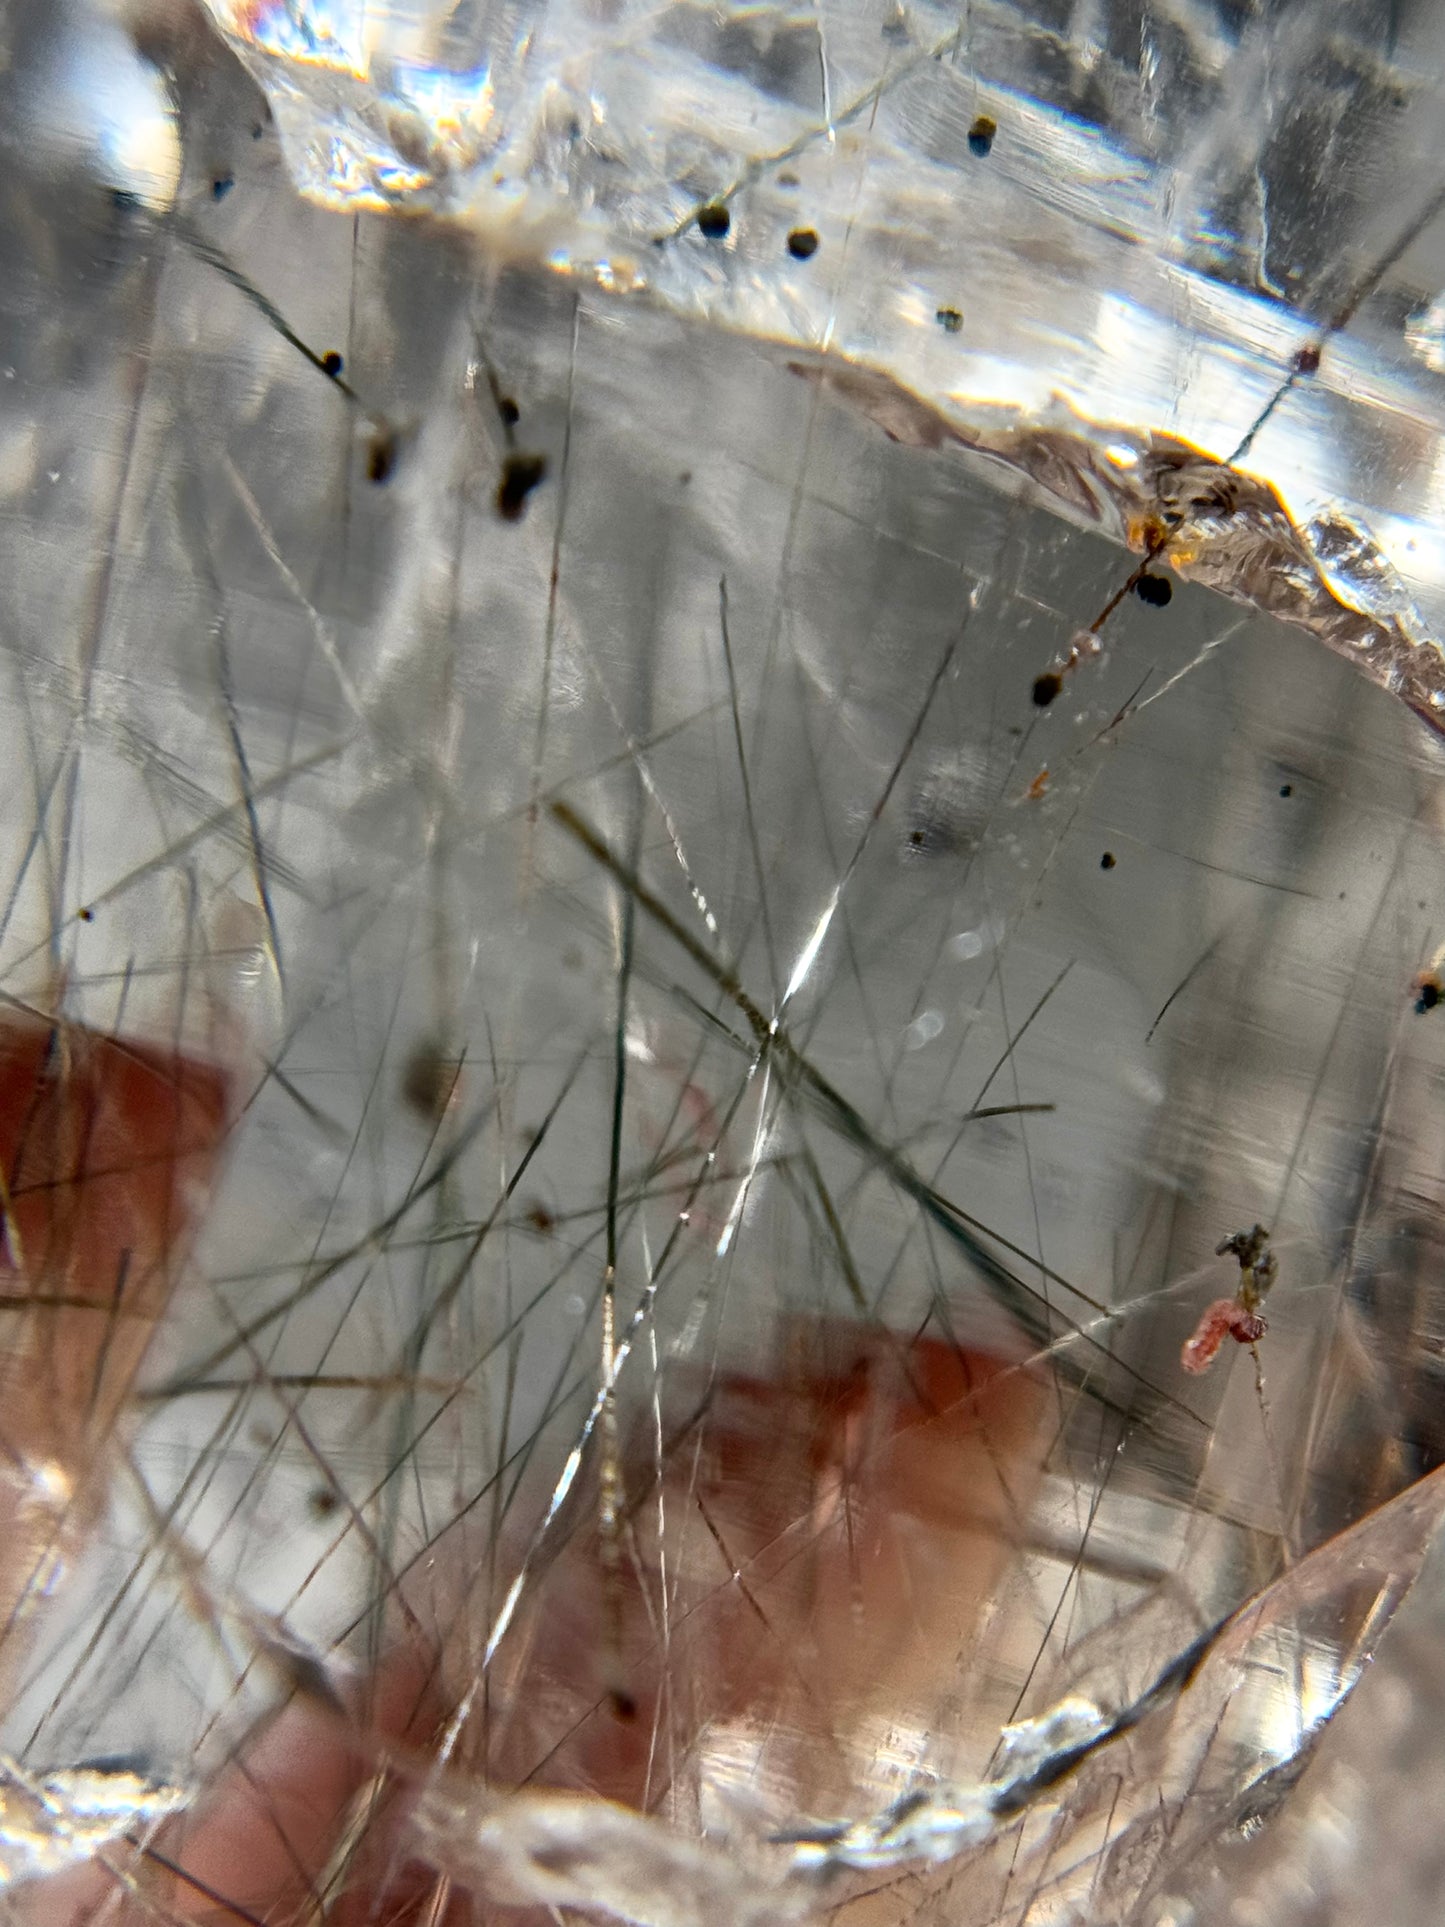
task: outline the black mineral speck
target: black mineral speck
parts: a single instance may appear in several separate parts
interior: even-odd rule
[[[1114,854],[1108,850],[1101,855],[1100,864],[1101,870],[1108,871],[1113,869],[1116,865],[1117,860]]]
[[[373,484],[382,485],[390,479],[395,467],[397,455],[396,436],[388,429],[377,429],[370,438],[366,453],[366,471],[368,480]]]
[[[520,410],[515,400],[507,396],[502,396],[498,402],[498,413],[503,423],[509,427],[515,427],[520,420]]]
[[[963,324],[963,314],[952,306],[937,309],[935,318],[937,323],[946,333],[956,334],[961,331]]]
[[[730,213],[726,206],[720,203],[709,203],[698,210],[695,218],[698,229],[708,240],[720,240],[725,238],[729,232],[731,223]]]
[[[1167,578],[1150,574],[1143,574],[1135,581],[1133,587],[1135,595],[1148,606],[1158,608],[1166,607],[1172,599],[1173,590],[1171,582]]]
[[[461,1073],[460,1061],[447,1056],[435,1042],[429,1040],[421,1043],[412,1051],[404,1066],[401,1082],[401,1093],[409,1108],[428,1123],[435,1123],[444,1117],[458,1091]]]
[[[1318,344],[1309,344],[1297,351],[1294,360],[1295,371],[1301,376],[1311,376],[1318,371],[1321,360],[1321,350]]]
[[[1047,708],[1061,692],[1063,685],[1062,676],[1054,670],[1042,674],[1035,679],[1032,688],[1032,699],[1035,705],[1041,708]]]
[[[337,350],[329,350],[322,357],[321,365],[324,372],[333,379],[340,377],[344,369],[344,361],[342,356]]]
[[[546,459],[543,455],[514,451],[504,461],[496,495],[497,512],[505,521],[518,522],[523,515],[528,497],[545,479],[547,468]]]
[[[1425,1014],[1439,1005],[1442,994],[1440,983],[1435,978],[1426,976],[1417,983],[1417,1000],[1414,1007],[1417,1014]]]
[[[1281,798],[1290,798],[1293,793],[1293,787],[1291,783],[1286,783],[1280,786],[1279,793]]]
[[[983,827],[975,800],[966,786],[944,772],[930,779],[911,799],[901,850],[903,861],[910,863],[971,854]]]
[[[799,228],[790,232],[787,239],[788,253],[798,261],[807,261],[817,252],[819,245],[819,237],[812,228]]]
[[[968,130],[967,140],[970,151],[976,158],[985,158],[989,155],[997,133],[997,125],[993,118],[987,115],[978,115]]]
[[[218,202],[224,199],[230,192],[234,186],[234,177],[230,175],[224,175],[214,179],[212,183],[212,192],[213,200]]]

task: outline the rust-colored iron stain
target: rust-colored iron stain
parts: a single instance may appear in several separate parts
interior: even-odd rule
[[[174,1287],[199,1210],[209,1194],[228,1117],[227,1080],[220,1068],[175,1052],[113,1038],[70,1024],[11,1014],[0,1025],[0,1229],[0,1531],[8,1548],[0,1561],[0,1637],[10,1632],[30,1596],[46,1587],[98,1500],[107,1462],[101,1444],[116,1424],[147,1343]]]

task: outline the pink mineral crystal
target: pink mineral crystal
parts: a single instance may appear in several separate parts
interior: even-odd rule
[[[1268,1326],[1262,1316],[1242,1305],[1234,1298],[1220,1298],[1209,1305],[1181,1350],[1181,1365],[1185,1371],[1197,1375],[1207,1370],[1212,1363],[1226,1334],[1231,1335],[1239,1344],[1251,1344],[1263,1336]]]

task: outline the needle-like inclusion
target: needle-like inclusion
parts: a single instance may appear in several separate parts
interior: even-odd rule
[[[1445,734],[1445,646],[1428,630],[1394,566],[1362,527],[1341,509],[1322,505],[1307,524],[1297,525],[1272,482],[1165,434],[1140,435],[1113,424],[1095,424],[1059,405],[1050,423],[1024,421],[1013,411],[983,407],[944,416],[869,371],[818,360],[792,363],[798,373],[821,381],[860,406],[894,439],[932,446],[948,441],[993,460],[1041,493],[1068,519],[1098,526],[1136,552],[1169,564],[1177,574],[1311,633]]]
[[[1088,1918],[1132,1923],[1168,1917],[1153,1907],[1177,1877],[1194,1877],[1217,1846],[1262,1824],[1308,1764],[1367,1672],[1383,1635],[1439,1542],[1445,1475],[1437,1471],[1311,1554],[1227,1619],[1181,1639],[1167,1663],[1148,1662],[1171,1602],[1155,1597],[1087,1643],[1069,1687],[1035,1716],[1005,1728],[986,1777],[966,1785],[924,1781],[877,1815],[787,1832],[764,1842],[696,1840],[643,1812],[568,1791],[501,1792],[459,1775],[427,1775],[414,1804],[413,1827],[421,1856],[465,1888],[507,1903],[578,1907],[644,1927],[786,1927],[846,1900],[851,1876],[948,1874],[997,1845],[1058,1908],[1021,1909],[1018,1919]],[[1326,1623],[1346,1635],[1338,1664],[1313,1674],[1309,1704],[1290,1702],[1284,1680],[1314,1652]],[[1146,1741],[1131,1769],[1123,1767],[1118,1752],[1136,1732]],[[1047,1809],[1048,1827],[1020,1835],[1019,1824]]]
[[[1440,1530],[1445,1487],[1437,1471],[1310,1556],[1221,1624],[1196,1632],[1163,1667],[1142,1661],[1160,1629],[1143,1623],[1161,1602],[1151,1601],[1088,1647],[1071,1686],[1037,1715],[1004,1729],[991,1771],[973,1785],[921,1784],[878,1815],[800,1830],[753,1844],[694,1839],[654,1816],[585,1794],[528,1788],[511,1794],[458,1775],[420,1767],[411,1820],[415,1847],[434,1867],[466,1888],[506,1904],[568,1906],[647,1927],[785,1927],[813,1915],[846,1875],[946,1867],[1011,1833],[1017,1821],[1045,1804],[1059,1814],[1052,1833],[1030,1848],[1065,1863],[1096,1894],[1102,1881],[1129,1920],[1129,1906],[1175,1858],[1187,1862],[1211,1836],[1238,1830],[1240,1812],[1263,1813],[1283,1770],[1301,1767],[1363,1676],[1386,1627],[1409,1595]],[[0,1890],[60,1872],[123,1840],[129,1842],[188,1801],[186,1791],[120,1764],[83,1766],[38,1775],[0,1756]],[[1302,1723],[1292,1711],[1273,1746],[1259,1696],[1278,1700],[1281,1676],[1327,1622],[1338,1630],[1343,1615],[1347,1651]],[[1149,1722],[1156,1773],[1142,1775],[1125,1801],[1107,1751]],[[1098,1860],[1077,1854],[1077,1838],[1107,1805],[1112,1845]]]
[[[1430,100],[1413,105],[1406,71],[1383,106],[1380,49],[1362,39],[1350,58],[1322,9],[1249,33],[1201,7],[1171,45],[1132,65],[1113,49],[1074,48],[1077,83],[1058,79],[1058,47],[1007,0],[972,10],[865,0],[824,13],[627,0],[602,10],[571,0],[465,10],[427,0],[380,9],[345,0],[206,0],[214,20],[266,90],[292,177],[306,196],[345,212],[427,212],[467,229],[488,261],[537,266],[746,335],[763,347],[819,365],[896,435],[979,450],[1054,503],[1219,591],[1308,630],[1437,727],[1445,710],[1445,379],[1391,314],[1437,272],[1439,185],[1418,158],[1440,150]],[[1312,103],[1366,155],[1354,176],[1332,138],[1308,187],[1280,172]],[[1288,223],[1289,194],[1307,196],[1310,221]],[[1338,220],[1315,218],[1325,188]]]

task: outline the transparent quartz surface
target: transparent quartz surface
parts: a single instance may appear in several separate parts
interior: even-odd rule
[[[1442,746],[1410,704],[1347,658],[1429,643],[1436,515],[1420,477],[1435,459],[1425,232],[1255,437],[1233,505],[1193,501],[1087,645],[1079,640],[1135,574],[1183,444],[1228,456],[1271,390],[1429,193],[1430,13],[1401,11],[1369,41],[1331,13],[1137,16],[1192,81],[1117,89],[1117,21],[799,15],[596,17],[371,8],[348,64],[303,37],[319,11],[70,8],[9,14],[0,194],[0,697],[5,709],[0,1049],[7,1556],[0,1726],[9,1909],[25,1922],[106,1904],[200,1918],[197,1888],[156,1888],[159,1852],[253,1916],[545,1917],[549,1905],[632,1919],[1106,1920],[1351,1918],[1375,1804],[1399,1823],[1376,1918],[1407,1920],[1435,1849],[1400,1790],[1438,1757],[1425,1686],[1370,1714],[1372,1688],[1423,1667],[1439,1604]],[[318,114],[355,129],[436,72],[475,77],[447,170],[393,118],[389,137],[418,182],[306,171]],[[283,1884],[215,1848],[214,1820],[247,1800],[280,1825],[285,1760],[319,1789],[343,1753]],[[1260,1225],[1275,1263],[1259,1337],[1188,1373],[1181,1354],[1210,1308],[1255,1289],[1223,1243]],[[1346,521],[1397,569],[1364,611],[1366,645],[1320,646],[1363,562]],[[1373,101],[1402,69],[1407,103],[1307,154],[1280,130]],[[1268,612],[1324,571],[1335,588],[1307,622]],[[712,115],[667,105],[674,69],[715,85]],[[1066,253],[1027,252],[1001,215],[1024,205]],[[859,114],[883,50],[913,75]],[[734,186],[722,242],[682,221]],[[1047,134],[1096,175],[1027,159]],[[820,236],[806,262],[786,253],[798,206]],[[958,246],[927,195],[993,238]],[[610,103],[585,141],[567,130],[583,97]],[[949,330],[941,263],[970,277]],[[529,129],[538,177],[497,158]]]
[[[999,458],[1070,511],[1146,547],[1160,511],[1180,517],[1166,555],[1173,566],[1309,628],[1433,719],[1445,702],[1445,557],[1438,548],[1435,455],[1442,423],[1437,298],[1445,270],[1438,155],[1443,34],[1437,8],[985,5],[964,10],[883,0],[806,8],[559,4],[531,7],[206,0],[212,14],[266,91],[289,169],[304,192],[337,209],[432,210],[476,238],[491,259],[526,261],[840,364],[852,392],[899,433],[951,437]]]

